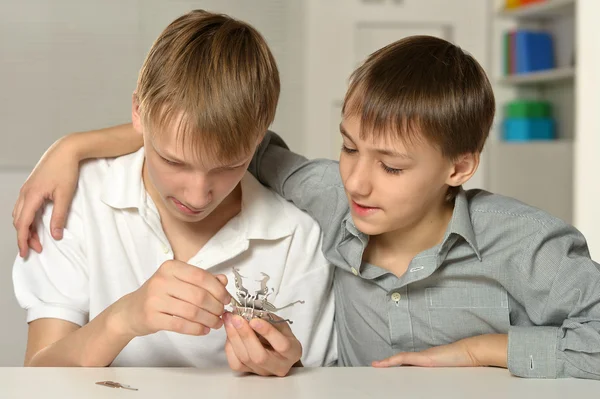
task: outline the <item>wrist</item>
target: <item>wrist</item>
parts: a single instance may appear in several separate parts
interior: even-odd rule
[[[123,297],[108,308],[107,308],[105,320],[105,326],[110,336],[111,336],[120,341],[130,341],[137,336],[131,329],[127,323],[128,317],[126,313],[126,309],[122,302],[125,297]]]
[[[56,144],[59,151],[71,158],[75,158],[79,162],[93,157],[91,153],[90,137],[80,133],[72,133],[65,136],[58,140]]]
[[[508,334],[486,334],[479,336],[468,338],[467,348],[472,357],[479,366],[489,366],[507,368],[508,346]]]

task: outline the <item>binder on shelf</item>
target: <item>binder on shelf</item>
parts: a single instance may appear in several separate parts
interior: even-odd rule
[[[544,2],[548,0],[505,0],[505,8],[508,9],[513,9],[532,4]]]
[[[505,118],[502,124],[502,139],[510,142],[521,141],[546,140],[551,140],[556,139],[555,122],[552,116],[552,111],[550,103],[545,101],[529,100],[517,100],[506,104],[504,108]]]
[[[503,67],[505,75],[522,74],[556,68],[555,62],[553,40],[551,34],[547,32],[526,30],[519,30],[506,32],[504,38],[504,63]]]

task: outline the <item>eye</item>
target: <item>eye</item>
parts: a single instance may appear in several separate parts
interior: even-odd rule
[[[357,150],[355,149],[348,148],[347,146],[343,145],[342,144],[341,150],[346,153],[351,154],[353,154],[357,152]]]
[[[171,161],[163,157],[160,157],[165,163],[171,166],[181,166],[181,164],[177,162]]]
[[[236,171],[245,166],[245,164],[240,164],[242,165],[221,167],[213,170],[216,173],[224,173]]]
[[[402,172],[402,169],[397,169],[389,167],[386,165],[382,163],[382,167],[386,173],[393,174],[398,174]]]

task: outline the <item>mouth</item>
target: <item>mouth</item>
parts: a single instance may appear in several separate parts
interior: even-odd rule
[[[181,212],[186,214],[189,215],[196,215],[200,214],[205,211],[206,208],[198,210],[193,208],[191,208],[185,205],[176,199],[175,198],[171,198],[171,199],[174,204]]]
[[[358,215],[361,216],[365,216],[370,215],[380,210],[380,208],[376,207],[367,206],[367,205],[360,203],[357,202],[352,199],[351,198],[351,203],[353,212]]]

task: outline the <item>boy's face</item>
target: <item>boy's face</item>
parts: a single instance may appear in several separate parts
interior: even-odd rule
[[[208,157],[190,157],[182,151],[176,140],[176,135],[169,132],[153,139],[144,134],[145,164],[147,175],[155,191],[160,197],[166,209],[179,220],[186,222],[199,222],[212,213],[219,205],[227,203],[227,198],[241,181],[252,158],[253,151],[242,159],[233,162],[221,163],[217,161],[208,161]]]
[[[354,117],[344,117],[340,126],[343,142],[340,158],[340,171],[354,222],[358,229],[367,235],[377,235],[395,231],[409,231],[414,227],[432,219],[446,204],[445,197],[449,185],[457,186],[468,180],[474,169],[467,176],[465,166],[459,162],[453,162],[444,157],[438,149],[422,140],[408,144],[400,140],[378,139],[364,139],[359,138],[360,120]]]
[[[191,223],[203,220],[221,205],[225,206],[229,204],[228,197],[241,181],[253,156],[254,149],[241,159],[230,162],[222,162],[213,159],[200,151],[195,157],[192,151],[184,151],[177,138],[177,129],[166,129],[151,137],[142,125],[137,106],[134,101],[133,114],[133,124],[135,129],[143,135],[145,152],[144,181],[152,184],[146,188],[153,197],[160,197],[161,202],[171,215],[181,221]]]

